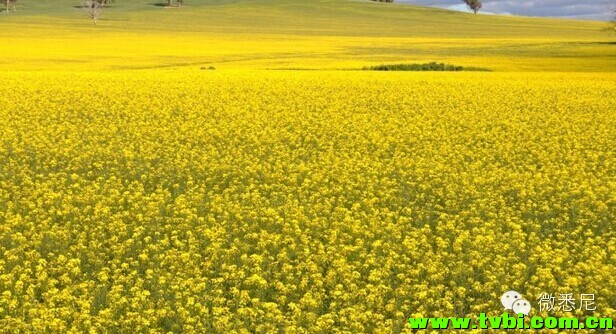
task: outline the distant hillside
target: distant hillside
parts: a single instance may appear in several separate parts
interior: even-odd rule
[[[333,68],[352,68],[389,62],[445,61],[452,64],[485,67],[497,70],[550,70],[579,71],[615,70],[614,47],[609,38],[601,29],[605,24],[601,22],[476,15],[434,8],[395,3],[380,3],[371,1],[323,0],[310,1],[296,0],[186,0],[184,9],[166,9],[156,2],[119,0],[104,12],[101,22],[95,27],[87,18],[75,0],[21,0],[18,11],[0,15],[0,29],[11,32],[0,37],[1,44],[10,46],[0,62],[1,67],[20,69],[61,68],[130,68],[172,66],[191,66],[195,64],[217,64],[221,67],[277,68],[282,67]]]

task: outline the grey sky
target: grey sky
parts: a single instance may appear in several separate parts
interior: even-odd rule
[[[610,17],[610,12],[616,8],[616,0],[483,0],[483,9],[484,13],[493,13],[532,16],[539,16],[562,17],[581,19],[589,19],[608,20]],[[462,0],[397,0],[401,2],[440,7],[459,10],[466,10]]]

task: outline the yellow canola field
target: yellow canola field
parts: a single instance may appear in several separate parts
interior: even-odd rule
[[[597,316],[616,317],[616,82],[613,74],[501,73],[401,73],[290,71],[155,71],[96,73],[0,73],[0,327],[10,332],[55,333],[117,332],[252,333],[387,333],[404,331],[409,316],[469,316],[502,314],[499,297],[506,290],[517,289],[535,306],[540,293],[591,293],[596,295]]]

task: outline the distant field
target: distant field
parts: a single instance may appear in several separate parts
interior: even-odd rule
[[[213,65],[220,69],[248,68],[257,69],[282,68],[345,69],[380,64],[384,62],[444,62],[464,66],[483,67],[498,71],[616,71],[616,45],[613,38],[601,30],[606,23],[598,22],[478,15],[400,4],[385,4],[368,1],[302,1],[296,0],[274,1],[232,1],[190,0],[183,9],[166,9],[147,1],[119,1],[106,10],[98,26],[94,26],[80,9],[75,7],[78,1],[61,0],[57,1],[23,1],[16,13],[0,15],[0,44],[4,46],[0,68],[17,70],[48,69],[66,70],[133,69],[166,67],[195,69],[203,65]]]

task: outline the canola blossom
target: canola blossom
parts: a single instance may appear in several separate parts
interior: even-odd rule
[[[0,72],[0,331],[38,333],[180,333],[404,333],[408,317],[473,317],[483,312],[501,314],[500,294],[514,288],[532,302],[543,292],[595,293],[598,317],[616,317],[616,83],[613,74],[499,73],[399,73],[292,71],[229,71],[149,70],[101,73]],[[586,316],[578,309],[571,314]]]

